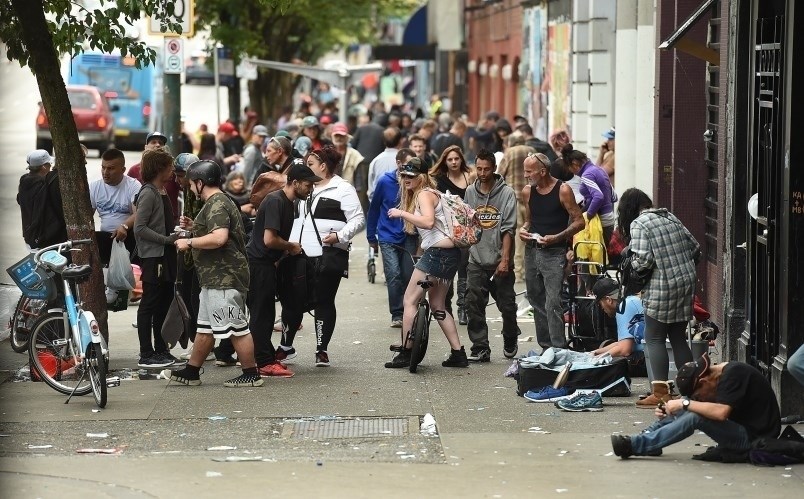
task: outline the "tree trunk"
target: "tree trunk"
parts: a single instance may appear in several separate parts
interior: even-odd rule
[[[59,180],[68,235],[70,239],[93,239],[93,245],[84,247],[82,252],[73,253],[73,262],[78,263],[92,263],[93,271],[90,280],[80,286],[85,307],[94,313],[104,335],[108,341],[108,319],[103,276],[95,238],[93,212],[90,206],[86,167],[65,85],[60,73],[60,64],[45,17],[42,0],[12,0],[12,5],[19,19],[24,43],[30,54],[29,65],[36,77],[43,105],[49,119]]]

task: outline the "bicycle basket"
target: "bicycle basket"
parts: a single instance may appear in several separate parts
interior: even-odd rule
[[[23,295],[29,298],[50,301],[56,297],[56,289],[50,275],[44,270],[37,267],[34,261],[33,254],[30,254],[7,269],[7,272],[21,291]]]

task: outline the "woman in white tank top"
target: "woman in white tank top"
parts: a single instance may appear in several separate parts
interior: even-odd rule
[[[445,300],[449,286],[457,271],[460,260],[460,250],[455,247],[446,230],[446,225],[440,194],[433,189],[434,182],[427,172],[427,167],[417,158],[413,158],[399,171],[403,182],[401,188],[401,208],[393,208],[388,211],[389,219],[402,218],[407,233],[415,227],[421,236],[424,253],[416,265],[406,290],[404,299],[403,332],[408,332],[411,328],[418,304],[426,291],[416,283],[427,278],[436,284],[427,291],[432,312],[449,343],[451,350],[449,358],[441,364],[445,367],[468,367],[468,360],[464,349],[461,345],[454,319],[446,310]],[[393,360],[384,365],[388,368],[398,368],[409,367],[412,344],[405,344],[403,350],[395,356]]]

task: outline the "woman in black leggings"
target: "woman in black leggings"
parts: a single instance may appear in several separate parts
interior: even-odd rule
[[[317,183],[309,199],[299,205],[299,216],[303,223],[296,223],[290,238],[291,242],[301,242],[304,251],[308,256],[321,258],[321,267],[317,276],[315,318],[316,347],[315,364],[320,367],[330,366],[328,346],[334,332],[337,314],[334,300],[342,277],[348,277],[349,249],[351,240],[365,224],[365,219],[357,192],[353,186],[334,173],[343,157],[332,145],[310,151],[305,159],[307,165],[315,174],[323,179]],[[304,314],[285,306],[290,304],[283,303],[282,317],[283,327],[282,339],[276,353],[276,359],[284,364],[292,363],[297,354],[292,344]]]

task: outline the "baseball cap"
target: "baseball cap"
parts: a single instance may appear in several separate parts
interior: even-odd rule
[[[290,133],[286,130],[279,130],[275,135],[275,137],[282,137],[289,138],[291,137]]]
[[[45,164],[49,164],[53,165],[54,159],[46,150],[42,149],[37,149],[28,154],[26,160],[28,164],[28,169],[37,169]]]
[[[711,362],[708,353],[704,353],[698,360],[684,364],[678,372],[675,383],[681,395],[688,397],[694,393],[701,378],[709,369]]]
[[[167,144],[168,139],[167,138],[164,134],[158,131],[154,131],[147,136],[146,141],[146,146],[151,140],[155,139],[159,140],[163,146],[164,145]]]
[[[612,278],[603,278],[595,282],[593,286],[592,291],[597,301],[607,296],[611,296],[620,293],[620,284]]]
[[[288,173],[288,181],[294,181],[292,180],[303,181],[307,181],[318,182],[323,179],[317,176],[313,172],[307,165],[303,164],[294,164],[290,169]]]
[[[314,116],[306,116],[302,121],[301,127],[305,128],[318,127],[319,123],[318,119]]]
[[[402,165],[402,168],[400,172],[401,175],[411,177],[415,177],[419,175],[428,173],[427,167],[421,159],[417,158],[411,158],[406,164]]]
[[[614,140],[615,138],[615,129],[616,128],[612,127],[602,134],[603,137],[609,140]]]
[[[327,115],[323,115],[321,118],[320,123],[323,125],[327,125],[331,124],[333,120],[331,116]]]
[[[516,115],[512,118],[515,122],[520,121],[527,123],[528,123],[528,119],[525,116],[521,115]]]
[[[265,137],[270,136],[266,127],[262,125],[255,125],[252,130],[253,134]]]
[[[218,130],[220,132],[229,133],[233,133],[235,132],[235,128],[233,124],[228,122],[224,122],[219,125]]]
[[[334,135],[349,135],[347,126],[343,123],[339,122],[334,124],[331,128],[331,134]]]

